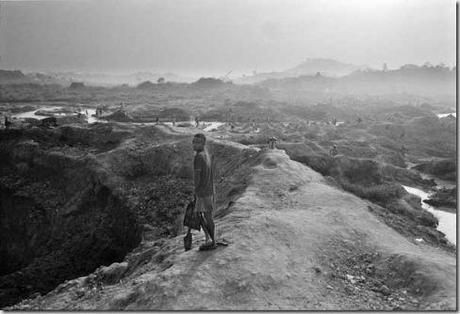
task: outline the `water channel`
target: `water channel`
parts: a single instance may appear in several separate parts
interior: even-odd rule
[[[409,193],[419,196],[421,199],[421,204],[422,208],[428,211],[434,215],[438,220],[439,224],[437,229],[445,234],[448,241],[455,245],[456,245],[456,228],[457,216],[455,213],[451,213],[435,209],[434,207],[422,201],[429,198],[430,194],[421,190],[417,188],[405,186],[403,185],[404,189]]]

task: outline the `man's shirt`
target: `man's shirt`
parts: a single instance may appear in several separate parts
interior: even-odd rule
[[[209,155],[204,151],[195,153],[194,164],[194,175],[195,193],[197,197],[204,197],[213,195],[213,185],[211,165],[211,161]]]

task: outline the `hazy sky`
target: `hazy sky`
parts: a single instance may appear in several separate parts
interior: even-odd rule
[[[427,60],[435,64],[443,62],[450,66],[455,65],[455,1],[447,0],[122,0],[58,0],[54,1],[2,1],[0,11],[0,69],[39,70],[132,71],[152,71],[222,75],[231,70],[235,73],[258,71],[282,70],[296,65],[306,58],[334,58],[344,62],[380,67],[383,62],[394,68],[406,63],[422,64]]]

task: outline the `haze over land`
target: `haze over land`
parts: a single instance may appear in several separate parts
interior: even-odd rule
[[[421,65],[428,61],[434,64],[443,63],[452,67],[455,63],[455,1],[381,0],[368,1],[362,0],[322,0],[314,1],[292,0],[224,0],[216,2],[211,0],[143,1],[139,0],[129,1],[104,0],[100,1],[2,1],[0,24],[0,68],[30,71],[43,71],[132,72],[145,71],[165,73],[172,72],[185,76],[221,76],[233,69],[231,78],[239,77],[243,73],[279,71],[294,67],[306,58],[332,58],[343,62],[380,68],[385,61],[391,69],[410,63]]]

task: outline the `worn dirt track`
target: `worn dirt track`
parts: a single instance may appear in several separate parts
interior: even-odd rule
[[[253,169],[247,189],[222,218],[217,219],[218,238],[224,238],[231,243],[228,247],[220,247],[214,251],[200,252],[197,248],[205,236],[195,233],[192,251],[184,252],[182,241],[183,235],[166,241],[160,245],[146,241],[133,254],[147,256],[133,269],[125,274],[119,283],[96,290],[85,289],[87,278],[83,277],[63,284],[49,294],[19,304],[15,309],[80,310],[292,310],[392,310],[391,302],[381,294],[370,291],[365,283],[379,276],[367,275],[359,289],[350,289],[348,280],[337,275],[348,270],[342,263],[347,258],[364,254],[377,254],[373,262],[378,274],[388,273],[384,280],[391,290],[404,291],[418,300],[414,303],[400,302],[405,309],[417,309],[456,310],[456,260],[453,254],[431,246],[421,244],[404,237],[377,219],[368,209],[370,203],[329,185],[321,175],[309,168],[291,160],[281,149],[257,152],[258,163]]]

